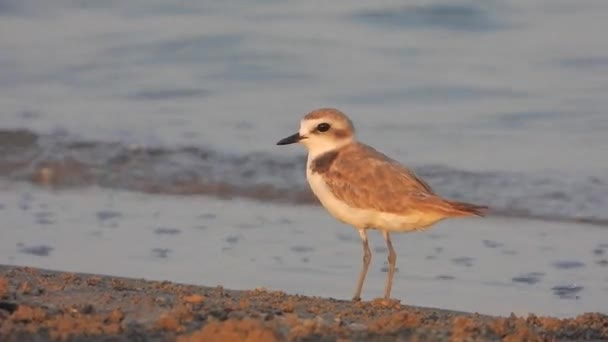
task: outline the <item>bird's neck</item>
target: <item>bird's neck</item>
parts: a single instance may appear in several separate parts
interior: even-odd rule
[[[343,148],[348,144],[355,143],[354,139],[346,139],[337,144],[317,145],[313,147],[308,149],[308,163],[320,156],[321,156],[329,152],[335,151],[339,150]]]

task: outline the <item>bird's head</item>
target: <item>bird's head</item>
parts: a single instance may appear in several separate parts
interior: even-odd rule
[[[341,147],[353,141],[354,139],[354,127],[350,119],[343,113],[337,109],[329,108],[321,108],[313,111],[304,116],[300,123],[300,127],[299,132],[294,134],[279,141],[276,145],[285,145],[295,143],[300,143],[306,147],[311,155],[319,155],[324,153]]]

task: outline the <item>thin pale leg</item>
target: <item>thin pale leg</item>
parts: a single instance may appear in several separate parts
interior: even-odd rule
[[[368,239],[366,229],[359,229],[359,233],[362,240],[363,250],[364,251],[363,262],[362,268],[359,277],[357,287],[355,294],[353,298],[354,301],[359,301],[361,298],[361,294],[363,285],[372,256],[368,243]]]
[[[392,283],[395,270],[396,260],[396,254],[393,248],[392,243],[390,237],[390,233],[387,231],[382,231],[383,236],[387,244],[389,254],[388,255],[388,263],[389,265],[387,278],[385,287],[385,291],[384,298],[388,300],[390,299],[390,295],[392,287]]]

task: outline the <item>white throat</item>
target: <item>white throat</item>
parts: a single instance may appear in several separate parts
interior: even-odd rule
[[[344,146],[354,142],[354,139],[345,139],[339,142],[333,141],[315,141],[314,143],[308,142],[302,142],[306,147],[308,151],[308,160],[310,161],[314,159],[319,156],[331,151],[338,149]]]

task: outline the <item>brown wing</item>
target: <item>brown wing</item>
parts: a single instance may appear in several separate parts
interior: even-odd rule
[[[362,208],[373,208],[385,212],[404,214],[410,210],[431,211],[438,213],[444,213],[448,216],[460,216],[457,211],[466,216],[471,214],[462,207],[460,209],[455,207],[456,202],[448,201],[434,194],[430,186],[404,166],[366,145],[359,143],[354,143],[343,148],[332,158],[331,165],[321,172],[327,185],[336,197],[353,207]]]

